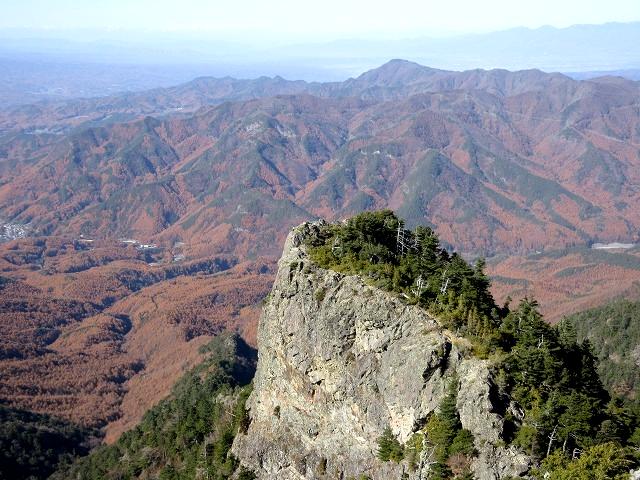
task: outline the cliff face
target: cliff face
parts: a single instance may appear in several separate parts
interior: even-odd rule
[[[472,465],[474,476],[482,480],[518,476],[529,470],[529,458],[514,449],[502,446],[503,421],[501,415],[506,407],[497,394],[488,362],[465,354],[466,342],[441,328],[435,320],[419,307],[407,305],[393,295],[366,285],[359,277],[343,275],[316,267],[305,253],[304,238],[317,232],[318,224],[303,224],[288,236],[274,285],[261,317],[258,335],[259,358],[253,392],[248,403],[251,421],[247,432],[237,436],[233,448],[234,454],[261,479],[313,479],[358,477],[364,474],[374,479],[396,479],[406,473],[410,479],[428,479],[429,449],[423,450],[417,469],[411,471],[406,463],[383,462],[377,459],[377,439],[388,425],[403,443],[425,425],[427,418],[440,404],[450,383],[458,382],[457,406],[462,426],[473,433],[478,454]]]

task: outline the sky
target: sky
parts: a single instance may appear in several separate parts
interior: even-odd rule
[[[520,26],[535,28],[545,25],[564,27],[575,24],[597,24],[614,21],[623,22],[640,21],[640,0],[365,0],[219,0],[20,0],[0,0],[2,13],[0,17],[0,29],[71,30],[83,29],[103,31],[169,32],[203,34],[234,40],[257,40],[269,39],[275,42],[328,41],[345,38],[405,38],[421,36],[440,36],[501,30]]]

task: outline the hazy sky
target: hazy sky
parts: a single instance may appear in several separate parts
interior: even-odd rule
[[[0,19],[0,28],[55,29],[110,29],[205,32],[220,36],[256,38],[261,37],[284,40],[330,40],[349,37],[434,36],[445,34],[490,31],[518,26],[535,27],[546,25],[562,27],[580,23],[603,23],[613,21],[627,22],[640,20],[640,0],[318,0],[312,1],[292,0],[1,0],[2,5]]]

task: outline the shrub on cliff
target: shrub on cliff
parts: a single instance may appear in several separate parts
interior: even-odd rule
[[[380,460],[385,461],[391,461],[400,462],[404,457],[404,450],[402,446],[393,434],[391,428],[387,427],[378,439],[378,448],[377,455]]]
[[[457,409],[457,395],[458,383],[455,378],[450,384],[447,394],[441,403],[437,412],[431,416],[425,428],[428,446],[433,449],[433,458],[436,462],[432,468],[435,478],[449,478],[449,476],[443,476],[447,471],[455,475],[464,475],[469,473],[470,461],[475,453],[473,436],[469,430],[463,429]]]

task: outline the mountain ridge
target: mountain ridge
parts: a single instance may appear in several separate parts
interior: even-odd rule
[[[56,232],[61,221],[67,230],[94,236],[90,223],[111,234],[155,236],[164,230],[175,231],[175,222],[183,223],[205,204],[201,195],[210,196],[238,156],[245,158],[246,185],[260,195],[273,197],[301,215],[334,215],[357,205],[381,208],[386,202],[414,221],[424,214],[414,199],[378,190],[370,181],[381,174],[374,162],[354,156],[381,155],[409,176],[412,162],[419,177],[446,171],[483,197],[480,208],[466,191],[457,193],[469,215],[485,217],[482,222],[504,230],[503,218],[510,217],[542,234],[548,225],[555,231],[543,233],[557,246],[592,240],[617,240],[635,235],[633,225],[639,222],[623,204],[631,205],[638,193],[634,191],[638,116],[633,113],[639,87],[635,82],[612,80],[576,82],[564,76],[539,72],[474,71],[455,73],[430,70],[409,62],[395,60],[378,69],[341,84],[320,84],[320,97],[306,92],[202,107],[192,114],[161,118],[149,117],[131,122],[76,129],[66,135],[21,135],[4,142],[5,160],[0,165],[5,178],[0,190],[0,213],[12,221],[26,223],[37,217],[41,233]],[[58,218],[44,223],[33,202],[20,199],[20,192],[55,190],[58,200],[40,198]],[[130,221],[117,220],[119,232],[105,225],[91,210],[117,207]],[[483,245],[470,246],[471,239],[462,239],[469,251],[491,253],[491,248],[514,248],[513,242],[492,238]],[[46,158],[35,166],[34,175],[23,176],[20,158],[26,156]],[[72,190],[47,173],[55,171],[80,181]],[[143,202],[116,193],[125,184],[135,187]],[[352,168],[370,170],[371,179],[345,175]],[[89,211],[93,220],[80,232],[78,223]],[[531,250],[544,246],[539,241],[524,248]],[[392,181],[389,170],[381,175],[384,182]],[[419,156],[428,160],[424,166],[417,166]],[[446,241],[452,242],[452,234],[441,232]],[[532,210],[537,202],[548,211]],[[390,79],[399,73],[397,89]],[[144,214],[145,205],[156,212]],[[416,71],[420,80],[411,84]],[[407,178],[402,188],[411,189]],[[457,190],[456,181],[448,187]],[[437,166],[429,167],[435,157]]]
[[[487,70],[481,69],[467,70],[462,72],[425,67],[415,62],[399,59],[392,59],[383,65],[341,82],[309,82],[298,80],[286,80],[281,77],[260,77],[256,79],[237,79],[230,77],[217,78],[204,76],[173,87],[153,89],[149,91],[57,102],[42,102],[32,105],[13,107],[0,111],[0,132],[7,130],[12,118],[16,119],[32,128],[43,125],[32,125],[34,118],[52,116],[56,121],[75,126],[69,119],[82,117],[95,111],[127,115],[124,119],[131,119],[133,115],[179,113],[179,109],[194,111],[203,106],[232,101],[239,101],[281,94],[307,93],[323,97],[339,97],[348,96],[359,95],[371,87],[368,81],[378,78],[382,86],[390,83],[406,87],[407,76],[412,77],[420,84],[435,77],[439,79],[460,76],[488,76],[500,74],[504,76],[515,72],[499,69]],[[545,74],[538,69],[518,71],[527,74],[534,73],[555,76],[563,74]],[[405,75],[392,82],[389,73],[402,71]],[[423,85],[420,91],[424,92],[427,87]],[[126,110],[133,106],[132,113]]]
[[[31,103],[39,98],[52,98],[99,95],[113,92],[117,89],[133,91],[174,84],[208,73],[217,76],[231,75],[240,78],[280,75],[310,81],[333,81],[355,76],[392,58],[406,58],[419,63],[450,70],[503,67],[512,70],[534,67],[547,71],[580,72],[633,70],[640,66],[640,57],[628,46],[640,43],[639,22],[577,25],[562,28],[517,29],[426,39],[422,32],[404,33],[408,38],[391,38],[383,40],[346,39],[325,43],[308,43],[270,48],[268,40],[252,47],[205,36],[199,39],[182,37],[178,34],[148,33],[147,40],[129,31],[132,43],[123,49],[121,37],[113,38],[114,32],[82,32],[81,38],[97,35],[102,41],[95,43],[70,42],[49,37],[53,31],[16,32],[0,31],[3,40],[0,52],[2,67],[8,73],[0,84],[0,103]],[[78,32],[58,31],[58,35],[77,37]],[[53,44],[59,50],[57,55],[52,52]],[[162,56],[157,57],[161,43]]]

